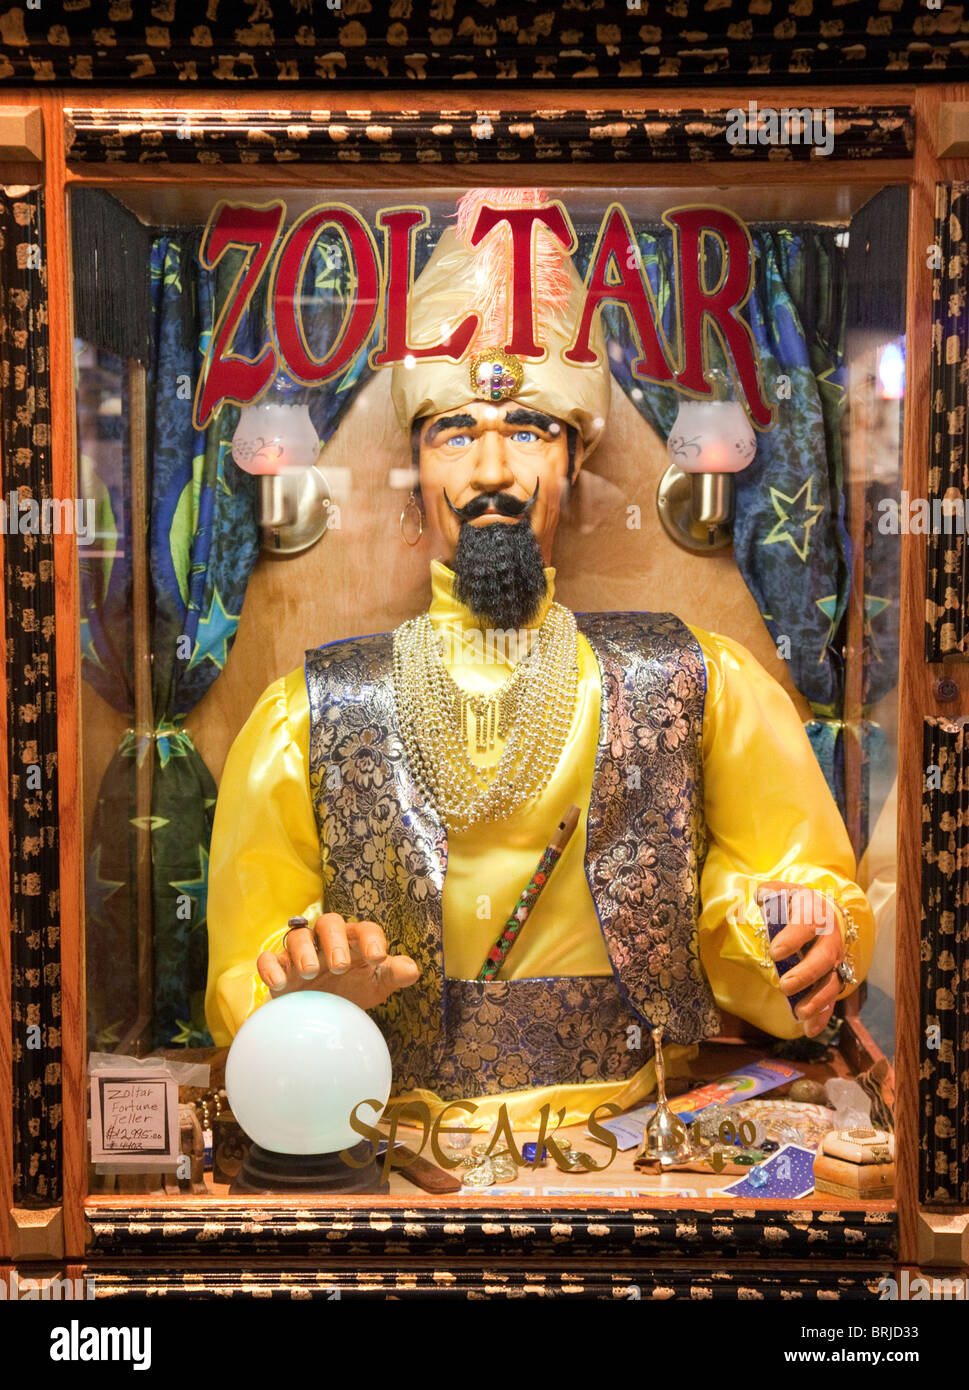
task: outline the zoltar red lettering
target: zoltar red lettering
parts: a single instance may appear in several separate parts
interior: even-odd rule
[[[200,263],[207,269],[212,270],[229,248],[242,249],[247,253],[216,324],[198,385],[195,406],[195,426],[203,430],[217,409],[227,400],[241,405],[259,397],[277,373],[276,353],[271,342],[266,342],[254,360],[232,354],[231,347],[238,324],[262,276],[285,216],[285,204],[275,203],[262,208],[220,202],[206,229],[199,254]]]
[[[195,427],[203,429],[225,400],[244,405],[258,399],[281,369],[305,385],[319,385],[343,372],[368,342],[383,302],[384,340],[371,359],[375,368],[407,359],[443,358],[460,361],[470,349],[480,317],[474,312],[442,330],[442,341],[415,347],[408,342],[408,298],[413,286],[413,235],[428,219],[423,208],[402,207],[380,210],[376,223],[385,233],[386,266],[380,265],[372,232],[359,213],[340,203],[313,208],[296,221],[279,247],[271,273],[268,310],[271,336],[252,360],[233,352],[232,345],[240,320],[270,261],[286,212],[281,202],[260,209],[221,203],[206,230],[199,259],[210,271],[231,246],[245,251],[244,263],[216,323],[196,393]],[[607,302],[623,307],[640,351],[631,369],[636,378],[671,383],[699,397],[712,393],[705,377],[705,338],[710,328],[720,335],[753,423],[764,429],[772,425],[773,411],[763,396],[752,333],[740,313],[754,283],[751,244],[744,224],[723,208],[682,208],[663,215],[674,233],[673,284],[678,310],[678,342],[666,342],[657,308],[639,256],[635,232],[623,207],[613,203],[606,211],[588,270],[585,298],[565,360],[580,365],[597,361],[590,341],[597,314]],[[511,281],[507,352],[526,360],[541,358],[546,349],[535,321],[534,284],[536,235],[541,224],[570,252],[576,244],[575,232],[562,204],[555,202],[532,209],[481,207],[469,238],[475,246],[491,234],[511,238]],[[314,245],[327,228],[335,228],[340,244],[333,256],[345,257],[348,303],[342,324],[323,358],[314,355],[306,339],[301,308],[304,274]],[[716,286],[709,286],[705,265],[704,237],[720,241],[723,271]]]
[[[567,361],[580,364],[593,364],[598,359],[589,342],[595,317],[604,301],[622,303],[628,314],[642,354],[630,365],[633,375],[659,382],[671,380],[673,376],[656,325],[657,316],[648,284],[638,268],[627,274],[630,250],[636,247],[635,237],[623,208],[615,205],[607,211],[589,268],[583,312],[575,342],[563,355]]]
[[[681,334],[684,365],[675,378],[679,386],[699,394],[711,394],[704,375],[704,339],[708,317],[717,328],[729,351],[753,421],[765,429],[773,422],[772,408],[762,398],[752,335],[737,313],[749,296],[753,280],[753,261],[749,237],[743,224],[722,208],[687,208],[668,211],[663,220],[674,229],[680,294]],[[714,233],[722,242],[724,270],[718,287],[710,291],[704,282],[703,234]]]
[[[472,247],[477,245],[502,222],[507,223],[511,239],[512,293],[512,320],[510,340],[504,350],[521,358],[542,358],[545,349],[533,339],[535,331],[533,301],[533,258],[534,232],[537,224],[544,224],[568,251],[575,245],[574,231],[562,207],[555,202],[538,208],[496,209],[484,204],[479,211],[470,239]]]
[[[325,205],[307,213],[295,223],[288,234],[275,264],[271,286],[274,339],[290,373],[304,385],[319,384],[343,371],[367,342],[378,312],[380,296],[380,275],[374,241],[367,225],[355,211],[341,205]],[[355,293],[342,325],[328,353],[322,359],[313,356],[306,341],[300,307],[303,279],[310,252],[322,230],[329,225],[335,225],[341,234],[355,274]]]
[[[407,335],[408,301],[413,280],[412,251],[412,230],[426,224],[429,216],[419,208],[383,210],[377,215],[377,223],[385,232],[387,268],[385,344],[382,349],[372,357],[372,365],[377,367],[403,360],[409,356],[415,359],[449,357],[458,362],[464,355],[480,321],[475,313],[470,314],[440,343],[418,347],[410,346]]]

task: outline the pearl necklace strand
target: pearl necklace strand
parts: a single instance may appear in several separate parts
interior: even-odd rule
[[[529,799],[542,793],[558,763],[571,725],[578,689],[577,635],[574,615],[560,603],[551,604],[529,652],[491,700],[498,702],[508,734],[500,760],[490,768],[479,768],[469,756],[467,744],[467,706],[478,715],[479,697],[468,697],[447,672],[442,659],[442,643],[426,613],[401,625],[394,633],[393,652],[394,693],[407,756],[421,795],[432,804],[450,830],[464,830],[478,823],[508,818]],[[485,715],[485,727],[491,730],[495,718]]]

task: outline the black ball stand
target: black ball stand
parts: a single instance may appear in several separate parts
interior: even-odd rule
[[[259,1195],[281,1193],[293,1196],[306,1195],[331,1195],[351,1193],[385,1193],[389,1191],[389,1181],[380,1182],[380,1168],[373,1158],[363,1167],[354,1167],[344,1162],[337,1152],[311,1155],[285,1154],[270,1151],[253,1142],[238,1174],[231,1184],[230,1195]],[[365,1158],[372,1147],[366,1140],[348,1150],[359,1161]]]

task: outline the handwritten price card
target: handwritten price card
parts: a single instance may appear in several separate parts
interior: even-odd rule
[[[136,1075],[98,1071],[91,1076],[91,1154],[93,1162],[115,1166],[157,1164],[159,1168],[176,1167],[179,1153],[178,1088],[176,1081],[165,1071],[149,1071]]]

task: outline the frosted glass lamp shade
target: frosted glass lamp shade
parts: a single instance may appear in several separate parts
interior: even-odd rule
[[[734,473],[744,470],[752,461],[756,452],[756,438],[742,405],[737,401],[706,401],[683,399],[668,438],[667,448],[670,459],[682,472],[693,474],[714,473]]]
[[[309,468],[315,464],[320,452],[320,442],[305,403],[290,404],[274,400],[266,400],[242,407],[238,424],[232,440],[233,459],[240,468],[253,475],[276,475],[298,472]]]
[[[378,1100],[382,1109],[389,1095],[392,1076],[390,1054],[379,1028],[366,1012],[341,997],[311,990],[284,995],[263,1005],[244,1022],[231,1046],[226,1064],[226,1089],[230,1107],[241,1128],[263,1149],[282,1154],[328,1154],[359,1144],[362,1136],[351,1128],[348,1117],[360,1101]],[[365,1107],[360,1117],[369,1124],[377,1115]]]

